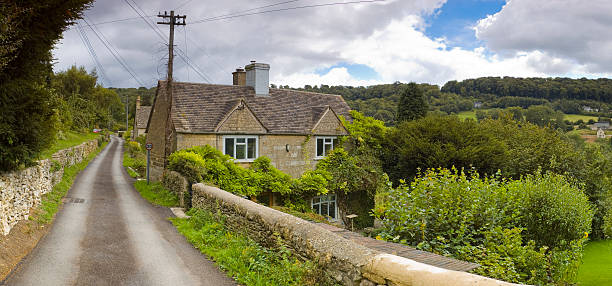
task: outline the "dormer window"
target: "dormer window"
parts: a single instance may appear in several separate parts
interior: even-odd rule
[[[249,162],[255,160],[258,156],[258,136],[231,136],[224,136],[224,145],[223,149],[225,154],[230,156],[234,158],[238,161],[245,162]]]
[[[336,136],[317,136],[316,139],[316,154],[315,158],[317,159],[321,159],[326,157],[338,144],[338,140]]]

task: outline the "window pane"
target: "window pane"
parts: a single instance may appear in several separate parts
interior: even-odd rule
[[[318,205],[313,205],[313,209],[315,213],[320,214],[320,205],[316,204]]]
[[[225,141],[225,154],[233,157],[234,155],[234,139],[232,138],[226,138]]]
[[[319,214],[326,216],[324,215],[328,215],[328,203],[321,203],[321,213]]]
[[[317,147],[316,156],[319,157],[324,156],[323,149],[324,141],[321,137],[320,139],[317,139]]]
[[[330,195],[330,200],[335,202],[336,198],[336,196],[334,195]]]
[[[335,219],[336,217],[336,207],[335,202],[330,202],[329,205],[329,215],[330,217]]]
[[[243,138],[237,138],[236,141],[237,139],[237,143],[245,143],[245,140],[247,139]]]
[[[330,143],[326,144],[325,145],[324,155],[327,156],[332,149],[332,144]]]
[[[256,139],[254,138],[248,138],[247,143],[248,141],[247,148],[247,158],[250,159],[254,159],[256,156]]]
[[[236,154],[235,158],[238,159],[245,159],[246,153],[246,145],[236,145]]]
[[[339,139],[335,138],[333,140],[333,148],[331,149],[336,148],[338,147],[338,140]]]

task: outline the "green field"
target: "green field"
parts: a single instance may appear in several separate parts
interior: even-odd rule
[[[579,269],[578,278],[578,285],[584,286],[607,285],[612,285],[612,240],[603,240],[599,241],[592,241],[587,244],[584,250],[583,262]]]
[[[568,120],[574,122],[580,119],[582,119],[586,124],[589,120],[593,119],[591,120],[597,121],[599,117],[593,116],[574,114],[565,114],[564,116],[564,120]],[[472,111],[463,111],[458,113],[457,116],[462,119],[470,118],[475,119],[476,119],[476,115],[474,110],[470,110]],[[485,112],[489,110],[487,109],[480,109]]]
[[[92,133],[94,132],[83,134],[69,131],[64,133],[64,138],[56,140],[52,146],[48,149],[44,151],[40,154],[41,159],[46,159],[51,158],[52,155],[58,151],[64,149],[81,144],[82,143],[91,140],[95,139],[100,135],[97,133]]]

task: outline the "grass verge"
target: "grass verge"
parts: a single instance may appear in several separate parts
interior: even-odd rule
[[[108,143],[106,142],[94,152],[90,154],[83,160],[79,163],[64,168],[64,172],[61,181],[57,183],[49,193],[43,195],[40,206],[37,211],[30,219],[34,220],[42,224],[46,224],[50,223],[57,212],[62,203],[61,201],[71,187],[78,173],[84,169],[89,163]]]
[[[178,206],[179,204],[178,196],[170,191],[166,189],[158,182],[147,184],[147,182],[143,180],[144,181],[135,181],[134,185],[136,189],[140,194],[144,198],[153,204],[162,206],[167,207],[171,207]]]
[[[224,218],[213,214],[208,211],[194,208],[187,213],[192,217],[188,219],[172,218],[170,219],[180,232],[197,248],[203,253],[214,259],[221,269],[225,271],[239,283],[246,285],[334,285],[312,261],[300,261],[287,249],[282,246],[274,250],[264,248],[243,234],[237,234],[228,230],[224,224]]]
[[[42,152],[40,156],[41,159],[46,159],[50,158],[55,153],[61,150],[75,146],[76,146],[90,140],[96,139],[101,134],[95,133],[78,133],[69,131],[64,133],[65,137],[64,139],[60,139],[56,140],[52,146],[48,149]]]
[[[131,168],[134,165],[135,159],[131,157],[128,153],[129,152],[124,152],[123,156],[123,160],[122,163],[128,173],[132,178],[136,178],[140,175]]]
[[[578,271],[578,278],[577,276],[578,285],[583,286],[608,285],[612,285],[612,240],[601,240],[599,241],[591,241],[585,246],[583,254],[583,261]]]

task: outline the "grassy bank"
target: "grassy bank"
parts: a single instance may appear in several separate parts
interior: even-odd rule
[[[144,198],[153,204],[168,207],[173,207],[179,205],[179,201],[177,195],[173,193],[166,189],[158,182],[147,184],[147,182],[143,180],[144,181],[135,181],[134,185],[136,189],[140,194]]]
[[[311,261],[300,261],[287,249],[282,247],[274,250],[264,248],[246,236],[229,231],[224,224],[224,218],[216,216],[205,210],[193,209],[187,213],[192,217],[188,219],[171,218],[171,220],[180,232],[197,248],[203,253],[212,258],[217,264],[240,284],[249,285],[335,285],[331,281],[327,281],[321,270]]]
[[[64,133],[64,138],[56,140],[52,146],[48,149],[42,152],[40,156],[41,159],[46,159],[51,158],[52,155],[60,150],[79,145],[87,141],[92,140],[97,138],[101,134],[95,133],[78,133],[70,131]]]
[[[585,286],[612,285],[612,240],[601,240],[599,241],[593,241],[588,243],[584,249],[583,256],[583,261],[578,273],[578,285]]]
[[[133,166],[135,165],[135,159],[131,157],[128,153],[129,152],[124,152],[123,156],[123,160],[122,163],[128,173],[132,178],[136,178],[139,177],[139,174],[133,170]]]
[[[107,145],[107,141],[103,145],[89,155],[81,162],[71,166],[65,167],[61,181],[55,185],[51,191],[42,197],[41,204],[34,215],[29,218],[42,224],[46,224],[50,223],[57,212],[62,203],[61,201],[71,187],[78,173],[87,167],[88,163]]]

